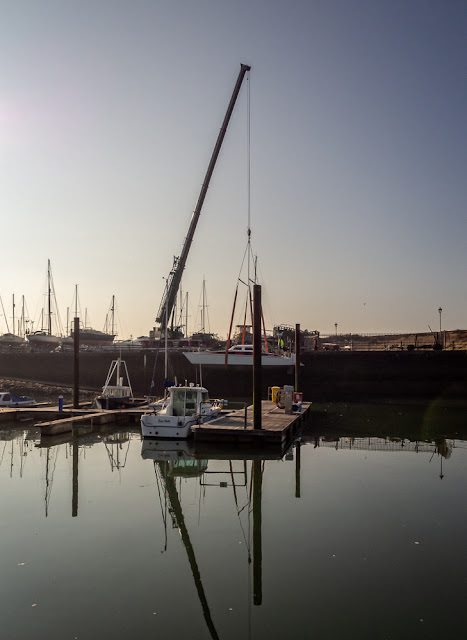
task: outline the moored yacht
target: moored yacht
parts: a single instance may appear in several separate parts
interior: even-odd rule
[[[186,358],[194,365],[225,365],[223,364],[250,366],[253,364],[253,345],[249,344],[236,344],[227,351],[211,351],[183,352]],[[262,366],[290,366],[295,364],[295,354],[293,353],[288,356],[275,354],[270,352],[263,351],[261,357],[261,362]]]
[[[191,385],[189,386],[173,386],[168,389],[169,397],[161,409],[146,413],[141,416],[142,437],[185,439],[191,435],[191,426],[214,420],[219,416],[222,409],[222,400],[210,400],[207,388]]]

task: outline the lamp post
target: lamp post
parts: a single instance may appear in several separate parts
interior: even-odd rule
[[[442,330],[442,309],[443,308],[439,307],[438,312],[439,312],[440,320],[440,334]]]
[[[335,324],[336,338],[337,336],[337,331],[338,323],[335,323]]]
[[[440,342],[442,345],[442,309],[443,308],[439,307],[438,312],[439,312],[440,322],[440,330],[439,328],[440,334]]]

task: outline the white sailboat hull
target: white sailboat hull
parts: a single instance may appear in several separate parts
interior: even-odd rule
[[[217,352],[202,351],[198,352],[183,352],[192,365],[225,365],[226,361],[226,356],[225,352]],[[290,356],[282,356],[274,354],[262,354],[261,361],[261,366],[290,366],[295,365],[295,353]],[[253,366],[253,355],[249,353],[228,353],[227,360],[227,365]]]
[[[30,344],[34,346],[46,347],[55,348],[61,344],[61,338],[57,336],[50,335],[43,333],[37,334],[29,334],[27,337]]]
[[[9,333],[1,335],[0,338],[0,343],[1,345],[12,346],[19,346],[25,343],[25,339],[17,335]]]

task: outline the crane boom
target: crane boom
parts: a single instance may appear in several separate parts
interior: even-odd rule
[[[172,312],[185,265],[208,188],[233,110],[245,75],[252,67],[241,63],[241,67],[227,111],[215,145],[194,212],[193,212],[188,232],[183,245],[182,251],[179,257],[174,257],[173,265],[171,269],[160,305],[156,319],[160,324],[161,330],[167,328],[168,320]]]

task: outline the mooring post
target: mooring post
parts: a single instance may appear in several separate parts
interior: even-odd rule
[[[261,308],[261,286],[255,284],[253,288],[254,293],[253,308],[253,426],[254,430],[260,430],[262,426],[261,399],[261,386],[262,382],[261,359],[262,352],[261,333],[261,321],[262,317]]]
[[[300,382],[299,378],[300,368],[300,324],[296,324],[295,331],[295,392],[300,392]]]
[[[80,332],[79,325],[79,318],[75,316],[74,321],[74,330],[73,334],[74,342],[74,379],[73,402],[73,409],[79,409],[79,336]]]

